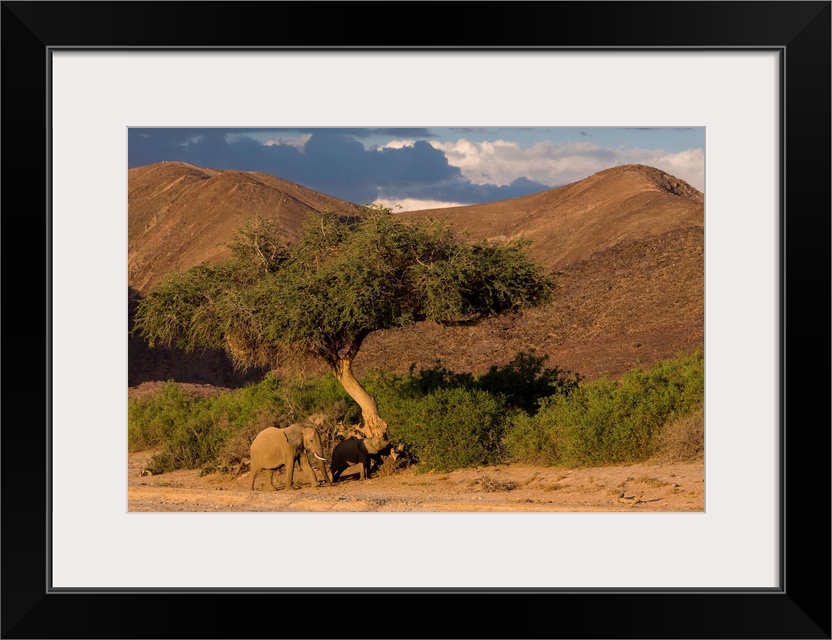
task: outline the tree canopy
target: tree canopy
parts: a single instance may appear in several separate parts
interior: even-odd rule
[[[397,216],[388,208],[373,205],[362,207],[358,215],[344,216],[329,212],[313,216],[299,241],[290,245],[281,240],[282,230],[258,216],[238,229],[230,245],[231,258],[223,264],[203,264],[169,276],[138,304],[134,331],[143,336],[151,346],[176,346],[188,351],[198,348],[224,348],[238,368],[275,365],[290,354],[307,354],[324,361],[362,409],[367,436],[385,435],[386,427],[374,401],[352,374],[352,364],[365,338],[373,331],[402,326],[428,319],[441,323],[469,321],[508,311],[517,311],[549,301],[556,283],[529,257],[528,242],[520,238],[498,243],[457,238],[446,222],[433,218],[422,221]]]

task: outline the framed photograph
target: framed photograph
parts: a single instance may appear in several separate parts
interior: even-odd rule
[[[3,459],[2,634],[6,638],[133,637],[385,637],[830,638],[829,349],[817,336],[829,336],[830,152],[830,2],[588,2],[372,5],[361,3],[149,3],[3,2],[4,155],[7,345],[38,345],[37,353],[7,354]],[[705,509],[639,512],[405,513],[241,512],[156,508],[130,510],[126,487],[128,378],[128,172],[131,135],[177,129],[197,140],[206,130],[412,129],[571,129],[591,132],[658,129],[697,130],[704,140],[703,171],[687,179],[704,195]],[[389,22],[395,6],[420,26],[411,28]],[[21,419],[19,406],[34,407],[36,418]],[[664,162],[685,163],[668,149]],[[599,155],[616,151],[596,140]],[[16,194],[33,198],[24,211]]]

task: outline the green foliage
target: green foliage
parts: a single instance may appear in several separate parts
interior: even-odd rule
[[[586,384],[556,368],[543,369],[543,358],[521,352],[508,365],[493,368],[486,374],[454,373],[438,364],[432,368],[407,375],[374,371],[362,380],[387,417],[391,442],[404,445],[407,456],[422,469],[443,471],[510,460],[552,465],[581,466],[635,462],[659,454],[672,459],[694,459],[703,453],[704,357],[699,352],[628,372],[619,380],[600,379]],[[323,419],[319,428],[327,455],[335,444],[337,423],[356,424],[361,411],[331,374],[319,377],[282,380],[271,375],[259,383],[214,397],[202,398],[170,382],[153,398],[129,400],[129,450],[158,448],[149,468],[155,473],[182,468],[235,469],[247,455],[251,440],[261,429],[271,425],[284,426],[316,414]]]
[[[455,372],[448,369],[438,361],[433,367],[414,373],[416,367],[411,365],[410,376],[397,382],[400,392],[413,397],[424,395],[434,390],[444,388],[459,388],[484,391],[493,395],[503,397],[507,407],[522,409],[528,413],[533,413],[542,399],[555,394],[568,394],[578,387],[581,376],[558,368],[543,368],[548,356],[535,356],[533,348],[530,352],[521,351],[506,365],[492,365],[485,374],[477,375],[465,372]]]
[[[554,395],[567,395],[578,388],[582,376],[557,368],[543,368],[547,356],[535,356],[533,350],[530,353],[520,351],[511,362],[503,366],[492,365],[487,373],[477,378],[477,388],[490,393],[505,396],[508,405],[522,409],[529,414],[536,411],[539,403],[545,398]]]
[[[520,414],[513,416],[506,434],[506,447],[512,460],[571,466],[581,466],[633,462],[646,459],[658,452],[662,433],[666,424],[698,409],[704,401],[704,358],[700,351],[693,354],[662,362],[651,368],[633,370],[617,381],[603,379],[582,385],[568,394],[553,395],[544,399],[536,415]]]
[[[445,223],[432,219],[425,222],[397,217],[384,207],[367,206],[356,216],[348,217],[330,213],[318,215],[306,228],[300,241],[290,248],[280,240],[281,230],[257,218],[240,229],[230,245],[233,258],[221,266],[199,266],[168,278],[137,305],[135,330],[152,344],[175,345],[187,350],[199,347],[224,348],[240,368],[274,364],[280,356],[300,349],[333,365],[346,353],[353,357],[368,333],[425,319],[452,323],[510,310],[518,310],[548,301],[555,284],[528,256],[528,243],[519,239],[502,244],[461,242]]]
[[[232,254],[231,267],[241,280],[251,282],[255,280],[263,274],[276,272],[285,262],[289,256],[288,250],[281,238],[283,230],[280,226],[272,223],[260,216],[256,216],[248,220],[233,234],[231,242],[227,245],[231,250]]]
[[[166,384],[159,393],[148,399],[129,399],[128,404],[128,447],[130,451],[135,451],[153,448],[163,443],[167,434],[175,430],[177,426],[187,421],[195,395],[187,393],[172,381]]]
[[[494,464],[502,460],[502,439],[506,409],[502,399],[483,391],[454,388],[434,390],[422,397],[400,398],[391,402],[389,396],[384,396],[380,403],[389,417],[389,436],[392,442],[405,444],[408,453],[418,461],[422,469],[444,471],[470,466]]]
[[[226,282],[230,275],[227,269],[211,265],[201,265],[183,273],[172,274],[138,304],[135,319],[135,330],[146,337],[151,348],[157,345],[168,346],[172,345],[187,351],[192,351],[198,347],[209,348],[224,348],[223,336],[228,329],[230,320],[224,294]]]
[[[194,394],[186,392],[172,382],[166,385],[160,393],[147,400],[131,399],[128,405],[128,441],[130,450],[156,447],[160,449],[152,458],[148,469],[154,473],[170,471],[180,468],[195,468],[216,457],[232,431],[229,416],[215,409],[214,399],[198,397]]]
[[[250,442],[266,426],[286,426],[292,422],[301,421],[315,413],[323,415],[330,424],[356,416],[359,409],[330,374],[318,379],[299,379],[285,383],[274,376],[267,376],[263,381],[213,397],[200,397],[170,381],[153,397],[145,399],[131,399],[128,404],[128,444],[130,451],[154,448],[159,450],[152,458],[149,469],[157,473],[183,468],[231,468],[247,456]],[[322,428],[322,440],[327,444],[326,429]]]
[[[404,444],[409,454],[425,468],[448,470],[466,466],[493,463],[503,458],[503,433],[511,415],[518,410],[531,413],[542,399],[554,395],[567,395],[578,388],[580,376],[572,376],[558,368],[543,368],[546,356],[536,356],[532,353],[520,352],[507,365],[491,367],[486,374],[476,376],[470,373],[454,372],[437,363],[434,367],[414,373],[414,366],[407,377],[375,371],[364,381],[369,391],[376,396],[380,408],[388,418],[389,435],[394,442]]]

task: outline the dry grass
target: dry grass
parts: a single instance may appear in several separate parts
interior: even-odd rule
[[[700,459],[704,456],[704,407],[687,416],[679,419],[667,425],[660,439],[660,458],[667,461],[673,462],[692,461]]]
[[[487,476],[480,478],[467,484],[469,487],[473,488],[477,487],[483,491],[487,492],[510,491],[516,489],[520,485],[516,482],[510,481],[500,481]]]
[[[537,480],[540,474],[539,470],[538,472],[536,472],[531,476],[522,482],[523,486],[528,486],[530,485]]]
[[[374,473],[379,477],[388,477],[407,467],[409,463],[405,458],[390,456],[382,456],[382,461],[375,469]]]
[[[659,480],[658,478],[646,476],[641,476],[633,481],[637,483],[645,484],[656,487],[667,486],[671,484],[670,482]]]

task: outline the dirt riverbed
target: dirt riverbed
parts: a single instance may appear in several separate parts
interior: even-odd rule
[[[704,462],[669,463],[657,460],[639,464],[573,469],[514,464],[464,469],[446,473],[418,473],[415,468],[400,469],[393,473],[359,480],[355,468],[349,469],[335,486],[316,485],[302,472],[296,472],[295,479],[300,485],[299,490],[284,489],[285,475],[275,473],[276,491],[263,491],[265,474],[258,475],[255,492],[250,490],[251,477],[247,471],[235,476],[217,473],[202,475],[199,470],[184,470],[149,476],[144,470],[152,455],[151,451],[132,453],[128,459],[128,509],[132,512],[257,512],[261,511],[342,512],[602,512],[614,511],[689,512],[704,511]]]

